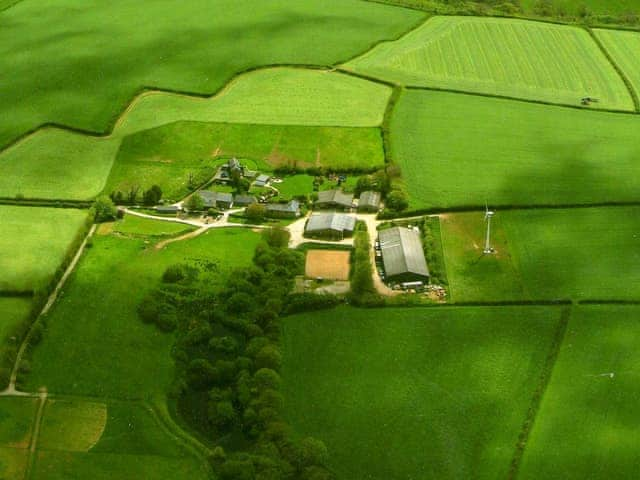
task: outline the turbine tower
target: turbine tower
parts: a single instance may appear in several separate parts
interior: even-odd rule
[[[491,225],[491,220],[495,213],[496,212],[488,210],[488,204],[486,204],[485,217],[485,221],[487,222],[486,237],[485,246],[483,252],[485,254],[492,254],[496,251],[491,247],[490,239]]]

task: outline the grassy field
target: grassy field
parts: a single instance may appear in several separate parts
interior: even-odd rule
[[[418,12],[352,0],[312,0],[301,2],[266,0],[257,3],[250,0],[185,0],[178,9],[173,2],[157,2],[147,5],[121,0],[106,3],[63,0],[46,7],[36,1],[26,0],[2,13],[0,20],[0,71],[11,72],[11,82],[3,82],[3,106],[0,124],[0,145],[46,121],[103,132],[142,87],[149,86],[199,93],[213,93],[238,72],[255,66],[286,63],[328,65],[345,60],[365,50],[378,40],[394,38],[411,27],[425,15]]]
[[[16,398],[7,397],[0,399],[0,478],[6,479],[23,478],[28,456],[28,450],[32,435],[32,423],[36,413],[37,403],[35,399]]]
[[[599,29],[593,30],[600,41],[601,41],[616,63],[622,70],[632,84],[636,94],[640,94],[640,65],[637,60],[640,53],[640,33]],[[640,3],[638,7],[640,11]]]
[[[8,336],[12,331],[13,327],[25,319],[28,315],[32,306],[31,299],[24,297],[0,297],[0,344],[7,340]]]
[[[345,308],[289,317],[284,322],[283,359],[283,377],[286,402],[285,413],[299,435],[314,435],[328,444],[331,467],[341,479],[366,478],[370,480],[397,478],[505,478],[516,441],[559,317],[559,309],[528,308],[406,309],[362,310]]]
[[[632,99],[623,81],[587,32],[580,28],[508,19],[461,17],[435,17],[398,41],[383,43],[364,55],[346,64],[345,68],[406,85],[444,88],[575,105],[579,105],[583,96],[597,97],[601,101],[592,105],[598,108],[634,110]]]
[[[220,162],[215,159],[233,157],[255,159],[263,171],[285,166],[298,168],[321,167],[336,169],[368,169],[385,166],[381,134],[379,128],[351,128],[183,122],[178,122],[125,137],[105,189],[109,193],[114,190],[128,191],[133,182],[145,189],[154,184],[159,185],[168,198],[179,199],[189,193],[189,178],[192,174],[196,185],[213,177]]]
[[[442,221],[442,235],[452,297],[453,301],[468,301],[534,299],[636,299],[640,297],[640,255],[638,248],[640,241],[640,207],[620,207],[560,210],[543,210],[499,211],[493,221],[493,245],[497,251],[496,256],[482,256],[485,228],[482,212],[446,215]]]
[[[597,14],[608,14],[613,15],[618,14],[622,14],[631,12],[640,13],[640,0],[552,0],[554,6],[563,8],[566,12],[574,15],[580,12],[581,8],[586,7],[588,11]],[[532,12],[537,0],[521,0],[520,2],[526,12]]]
[[[391,92],[389,87],[336,72],[295,68],[271,68],[244,74],[228,85],[222,93],[207,99],[160,92],[153,92],[140,97],[136,100],[116,127],[116,133],[122,136],[181,120],[258,124],[337,126],[377,126],[381,124],[386,104]]]
[[[636,133],[640,127],[640,119],[634,116],[545,106],[504,100],[437,92],[409,91],[402,96],[392,120],[392,157],[399,164],[410,199],[410,208],[448,207],[464,205],[484,205],[486,201],[494,205],[556,205],[616,201],[634,201],[638,199],[637,184],[640,177],[640,165],[637,161],[640,151]]]
[[[72,209],[1,206],[0,211],[0,223],[2,230],[0,237],[0,251],[5,252],[0,258],[0,290],[26,291],[41,287],[46,284],[64,259],[68,248],[87,216],[87,211]]]
[[[39,131],[21,142],[0,153],[0,196],[13,197],[19,194],[28,198],[84,200],[93,198],[101,191],[111,168],[120,142],[112,138],[97,138],[53,128],[48,128]]]
[[[116,221],[113,225],[113,231],[129,235],[154,236],[172,236],[189,232],[196,228],[186,224],[164,221],[158,221],[140,217],[133,215],[126,215],[123,219]]]
[[[637,445],[638,435],[637,419],[640,414],[640,390],[637,367],[640,357],[640,333],[637,322],[640,312],[639,307],[603,306],[585,307],[576,308],[570,321],[564,342],[530,437],[518,478],[523,480],[544,478],[589,479],[633,478],[640,467]]]
[[[173,361],[170,354],[173,336],[159,331],[156,327],[145,324],[137,317],[136,308],[147,292],[155,287],[166,267],[175,263],[192,262],[201,259],[219,263],[221,282],[229,268],[250,264],[259,235],[244,229],[221,229],[210,231],[196,238],[171,244],[157,251],[149,241],[142,238],[125,238],[113,235],[98,236],[66,287],[64,293],[48,316],[48,327],[44,340],[33,353],[32,372],[26,379],[26,388],[33,391],[45,384],[50,392],[121,398],[145,398],[152,393],[164,393],[173,373]]]

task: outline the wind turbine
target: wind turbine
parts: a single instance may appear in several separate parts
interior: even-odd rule
[[[488,209],[488,203],[486,203],[485,216],[485,221],[487,222],[486,237],[485,246],[483,252],[485,254],[492,254],[496,252],[491,246],[490,242],[491,222],[492,217],[495,215],[495,212]]]

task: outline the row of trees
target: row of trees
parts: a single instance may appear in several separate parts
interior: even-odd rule
[[[162,198],[163,193],[161,188],[157,185],[153,185],[147,190],[142,191],[142,197],[140,200],[140,186],[134,185],[127,191],[114,190],[109,196],[114,203],[118,205],[129,204],[129,205],[136,204],[141,200],[144,205],[151,206],[157,205]]]

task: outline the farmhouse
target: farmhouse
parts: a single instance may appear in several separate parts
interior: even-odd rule
[[[305,236],[312,237],[336,240],[341,240],[345,237],[351,236],[355,228],[356,218],[352,216],[338,213],[326,213],[322,214],[313,214],[309,219],[305,227]]]
[[[386,276],[388,280],[395,283],[416,282],[428,283],[430,276],[427,264],[425,258],[419,231],[403,227],[394,227],[379,231],[379,240],[383,261]]]
[[[239,207],[246,206],[250,205],[257,202],[256,197],[251,195],[238,194],[234,196],[234,200],[233,201],[234,205]]]
[[[227,209],[233,207],[233,196],[231,193],[210,191],[203,190],[198,192],[198,194],[202,200],[204,208],[214,208]]]
[[[323,191],[318,193],[318,199],[315,203],[315,207],[319,209],[333,209],[346,211],[350,211],[353,206],[353,194],[349,194],[345,193],[340,190],[335,189],[333,190]]]
[[[287,203],[270,203],[266,205],[266,209],[265,216],[273,218],[295,218],[300,216],[300,203],[296,200],[292,200]]]
[[[379,209],[380,205],[381,197],[380,193],[375,191],[365,191],[360,195],[358,205],[358,211],[363,212],[376,213]]]

